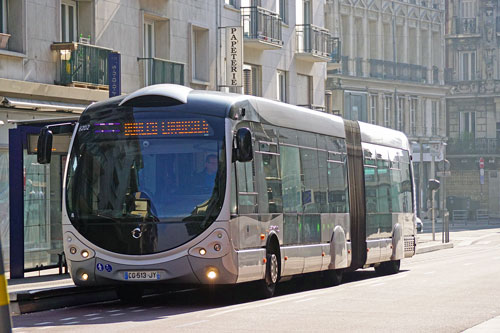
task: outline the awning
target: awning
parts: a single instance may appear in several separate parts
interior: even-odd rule
[[[58,102],[27,99],[16,98],[8,97],[0,97],[0,105],[7,107],[35,110],[42,111],[61,111],[75,113],[82,113],[87,106],[82,104],[75,104]]]

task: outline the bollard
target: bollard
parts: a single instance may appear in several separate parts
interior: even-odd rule
[[[1,239],[0,242],[0,333],[12,333],[12,324],[10,315],[9,304],[9,300],[7,288],[7,284],[5,276],[3,258],[1,248]]]

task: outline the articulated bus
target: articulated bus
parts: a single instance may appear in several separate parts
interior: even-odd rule
[[[252,96],[217,92],[196,91],[184,86],[165,84],[145,87],[133,93],[90,105],[82,114],[77,124],[50,125],[41,130],[38,146],[39,163],[50,162],[52,136],[65,131],[73,133],[65,173],[62,210],[64,249],[72,280],[78,286],[115,285],[121,298],[142,296],[141,288],[150,284],[236,284],[253,281],[256,289],[263,297],[271,297],[278,281],[311,272],[319,272],[326,283],[333,285],[341,283],[342,272],[371,267],[381,274],[398,273],[401,259],[415,254],[415,197],[409,141],[401,132],[324,113]]]

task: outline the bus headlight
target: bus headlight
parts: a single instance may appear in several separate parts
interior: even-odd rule
[[[88,258],[89,256],[89,252],[86,250],[82,250],[81,252],[81,256],[84,258]]]
[[[206,275],[209,280],[215,280],[217,278],[218,274],[216,269],[214,268],[209,268],[207,271]]]
[[[89,277],[90,276],[86,273],[82,273],[81,275],[81,279],[84,281],[87,281]]]
[[[206,250],[204,248],[200,248],[199,253],[200,255],[204,256],[206,254]]]

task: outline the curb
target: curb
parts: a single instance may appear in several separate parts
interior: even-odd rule
[[[450,242],[451,243],[446,243],[436,244],[428,246],[424,246],[422,247],[417,245],[416,250],[416,254],[419,254],[431,252],[440,250],[445,249],[453,248],[454,246],[454,244]]]
[[[28,313],[78,305],[117,300],[117,296],[114,288],[108,287],[79,287],[74,286],[70,287],[63,287],[48,289],[34,290],[9,293],[11,299],[10,308],[11,316],[15,316]]]

